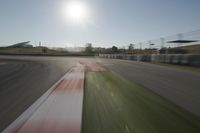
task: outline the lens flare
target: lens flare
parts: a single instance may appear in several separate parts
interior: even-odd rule
[[[83,21],[87,18],[88,14],[87,6],[82,2],[78,1],[74,1],[67,3],[65,7],[64,8],[64,13],[68,19],[72,20],[73,21]]]

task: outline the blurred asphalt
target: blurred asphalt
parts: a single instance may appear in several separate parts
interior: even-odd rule
[[[67,70],[71,68],[76,63],[72,59],[64,58],[44,57],[24,57],[0,56],[0,62],[0,132],[5,128],[13,121],[32,104],[57,81],[64,75]]]
[[[59,79],[66,72],[79,61],[86,61],[97,62],[101,65],[106,67],[115,72],[130,80],[135,82],[143,86],[170,100],[178,105],[199,116],[200,116],[200,73],[196,72],[163,66],[156,65],[147,63],[127,61],[107,59],[92,58],[58,57],[49,57],[17,56],[0,56],[0,62],[4,62],[8,64],[0,64],[0,131],[1,131],[20,115],[24,111],[36,100]]]

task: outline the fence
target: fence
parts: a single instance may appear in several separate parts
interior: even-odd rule
[[[99,57],[103,58],[118,59],[131,60],[135,61],[152,62],[165,63],[172,64],[187,65],[200,67],[200,54],[167,54],[159,55],[155,54],[149,55],[138,55],[122,54],[99,54]]]
[[[165,47],[172,47],[170,48],[175,47],[186,46],[191,45],[200,44],[200,30],[197,30],[195,31],[188,32],[184,33],[180,33],[175,35],[165,37],[161,37],[157,39],[145,41],[146,42],[140,42],[135,44],[135,48],[139,49],[150,48],[154,48],[159,49]],[[172,42],[170,44],[170,41],[180,41],[180,42],[176,42],[172,43]],[[181,39],[182,41],[186,41],[185,42],[181,42]]]

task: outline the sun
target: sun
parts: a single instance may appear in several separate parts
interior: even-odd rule
[[[73,21],[83,21],[87,18],[88,14],[87,5],[86,7],[85,3],[78,1],[72,1],[68,3],[67,3],[65,7],[64,8],[64,16],[65,14],[67,18]]]

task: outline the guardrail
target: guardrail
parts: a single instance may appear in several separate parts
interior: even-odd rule
[[[137,61],[149,62],[166,63],[171,64],[186,65],[200,67],[200,54],[160,54],[144,55],[139,55],[133,54],[135,55],[125,54],[99,54],[99,57],[103,58],[118,59],[130,60]]]

